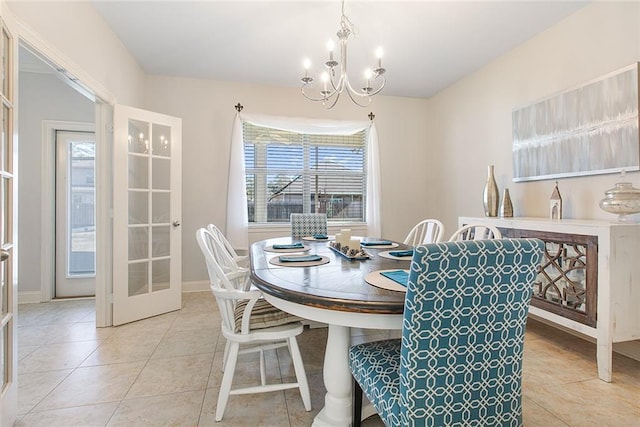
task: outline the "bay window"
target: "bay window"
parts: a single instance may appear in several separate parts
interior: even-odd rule
[[[355,222],[364,222],[366,218],[367,161],[367,137],[365,129],[348,135],[336,135],[301,133],[259,126],[246,121],[242,125],[248,223],[288,223],[291,213],[326,213],[328,221]]]

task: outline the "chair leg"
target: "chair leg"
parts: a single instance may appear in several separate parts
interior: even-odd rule
[[[352,417],[352,427],[361,427],[362,407],[362,396],[363,392],[359,384],[353,376],[352,378],[353,386]]]
[[[223,356],[222,372],[226,371],[225,370],[227,360],[229,351],[229,347],[230,343],[228,340],[225,340],[225,346]]]
[[[215,419],[217,421],[221,421],[223,417],[226,405],[228,400],[235,371],[239,349],[239,343],[235,342],[231,342],[229,345],[229,351],[227,356],[227,360],[224,361],[225,369],[220,388],[216,410]]]
[[[298,385],[304,407],[306,411],[311,411],[311,401],[309,388],[306,373],[299,348],[295,337],[288,338],[289,350],[296,375]]]
[[[266,370],[265,363],[264,350],[260,348],[259,353],[260,375],[261,381],[261,385],[266,385]]]

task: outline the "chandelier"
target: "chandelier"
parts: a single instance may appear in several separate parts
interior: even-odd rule
[[[377,67],[365,70],[363,81],[367,83],[359,90],[354,89],[347,74],[347,43],[350,36],[357,36],[358,30],[345,14],[344,0],[342,0],[342,14],[340,22],[340,28],[337,34],[340,51],[340,62],[334,60],[334,41],[329,41],[327,45],[329,57],[325,64],[326,70],[321,74],[322,88],[315,96],[310,94],[313,88],[314,78],[308,74],[312,63],[307,57],[303,63],[305,73],[301,80],[303,84],[301,90],[303,95],[311,101],[322,102],[327,110],[334,107],[342,93],[346,92],[351,100],[360,107],[366,107],[371,101],[371,96],[378,94],[384,87],[386,80],[384,74],[386,70],[382,66],[381,60],[383,52],[380,46],[376,51]],[[336,69],[339,65],[339,77],[336,77]]]

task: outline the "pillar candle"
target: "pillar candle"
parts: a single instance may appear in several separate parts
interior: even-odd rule
[[[360,240],[351,238],[349,242],[349,248],[352,249],[359,250],[360,248]]]
[[[342,240],[341,241],[342,245],[348,245],[350,244],[351,234],[351,229],[341,229],[341,236]]]

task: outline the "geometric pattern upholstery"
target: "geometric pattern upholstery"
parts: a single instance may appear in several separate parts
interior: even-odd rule
[[[399,414],[400,406],[399,402],[400,392],[399,388],[400,378],[400,358],[401,342],[399,338],[390,340],[376,341],[353,346],[350,350],[349,358],[352,375],[359,383],[363,393],[369,398],[385,425],[390,426],[400,425],[400,418]]]
[[[406,292],[401,340],[360,344],[350,348],[349,361],[353,376],[376,409],[387,426],[427,425],[434,426],[467,425],[498,426],[522,426],[521,384],[524,337],[526,322],[533,286],[542,257],[544,243],[537,239],[505,239],[450,242],[420,246],[414,249]]]
[[[291,227],[291,237],[297,239],[308,236],[312,236],[315,234],[327,234],[327,218],[326,214],[319,214],[311,213],[307,214],[299,213],[292,213],[290,217]]]

